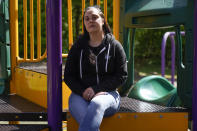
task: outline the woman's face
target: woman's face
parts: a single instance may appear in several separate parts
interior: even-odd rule
[[[85,27],[87,31],[88,32],[90,33],[101,32],[103,31],[102,27],[104,23],[104,19],[99,15],[99,11],[95,8],[92,8],[88,9],[84,15],[84,21]]]

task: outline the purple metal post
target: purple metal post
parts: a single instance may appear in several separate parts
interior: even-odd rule
[[[175,68],[175,44],[174,35],[170,35],[171,45],[171,82],[174,86],[174,82]]]
[[[193,126],[193,131],[197,131],[197,0],[195,0],[194,5],[194,36],[193,34],[194,40],[194,56],[193,60],[194,58],[193,69],[193,97],[192,102],[193,100],[192,106],[192,110]]]
[[[164,78],[165,74],[165,52],[166,42],[169,35],[169,32],[166,32],[163,37],[161,47],[161,74]]]
[[[47,88],[48,86],[47,93],[47,103],[48,109],[47,107],[48,117],[48,123],[51,129],[51,131],[61,131],[62,129],[62,120],[61,116],[62,112],[62,12],[61,14],[62,8],[62,0],[47,0],[46,10],[47,33],[47,84]]]
[[[162,43],[161,46],[162,46],[161,49],[161,74],[164,78],[165,76],[165,54],[166,42],[169,36],[170,36],[171,44],[171,83],[174,84],[175,67],[175,39],[174,41],[175,32],[166,32],[163,37]],[[185,35],[185,32],[181,32],[181,35]]]

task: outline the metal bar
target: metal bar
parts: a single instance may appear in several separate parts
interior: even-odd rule
[[[30,37],[31,35],[30,40],[30,48],[31,52],[30,55],[31,53],[30,58],[32,61],[34,58],[34,20],[33,16],[34,18],[33,13],[33,0],[30,0]]]
[[[24,27],[24,42],[23,40],[24,48],[24,58],[19,57],[18,50],[18,44],[17,47],[17,58],[16,63],[27,62],[38,62],[46,58],[46,49],[43,55],[41,53],[41,5],[40,0],[37,0],[37,57],[38,58],[34,59],[34,33],[33,10],[33,0],[30,1],[30,31],[31,35],[30,40],[30,51],[31,57],[29,60],[27,54],[28,54],[27,35],[27,0],[23,0],[23,5]],[[46,0],[45,2],[45,13],[46,11]],[[63,57],[67,56],[67,54],[64,54]],[[14,15],[18,17],[18,12],[17,15]],[[46,20],[45,18],[45,22],[46,24]],[[18,38],[16,34],[15,36]],[[11,38],[13,36],[12,34]],[[33,36],[32,34],[33,32]],[[18,4],[17,5],[18,7]],[[18,23],[18,20],[17,21]]]
[[[90,0],[90,6],[93,6],[94,4],[94,0]]]
[[[47,113],[33,113],[27,112],[29,113],[0,113],[0,121],[46,121],[47,119]]]
[[[82,0],[82,32],[84,32],[84,30],[83,27],[84,29],[83,24],[83,18],[85,7],[85,0]]]
[[[26,61],[27,57],[27,0],[23,0],[23,10],[24,24],[24,58]]]
[[[104,0],[104,14],[107,22],[107,0]]]
[[[47,121],[48,117],[47,116],[47,112],[24,112],[22,113],[0,113],[0,121]],[[61,116],[62,120],[66,121],[67,119],[67,112],[62,112]]]
[[[23,0],[23,8],[24,24],[24,58],[22,58],[18,56],[17,59],[17,63],[26,62],[38,62],[44,59],[45,57],[46,59],[46,49],[43,55],[41,53],[41,5],[40,0],[37,0],[37,57],[38,58],[34,59],[34,35],[31,35],[30,39],[31,57],[29,60],[27,54],[28,50],[26,49],[28,48],[27,41],[27,0]],[[30,32],[31,34],[34,33],[34,29],[33,14],[33,9],[32,11],[33,7],[33,0],[31,0],[30,3]],[[45,2],[45,7],[46,7],[46,0]],[[45,8],[45,12],[46,12],[46,8]]]
[[[174,84],[175,67],[175,39],[174,41],[175,32],[166,32],[163,37],[161,45],[161,73],[162,77],[165,77],[165,56],[166,50],[165,52],[166,48],[166,43],[169,36],[170,36],[171,44],[171,48],[172,46],[171,51],[171,63],[172,61],[171,66],[171,83]],[[184,35],[185,35],[185,32],[182,32],[179,34]]]
[[[178,48],[177,52],[178,50],[178,67],[179,69],[183,69],[186,67],[183,65],[182,58],[183,58],[182,55],[182,42],[180,30],[180,26],[175,26],[176,28],[176,36]]]
[[[69,55],[67,54],[62,54],[62,57],[67,57]]]
[[[37,58],[40,58],[41,56],[41,17],[40,4],[41,4],[40,1],[41,0],[37,0]]]
[[[73,33],[72,29],[73,31],[72,26],[72,1],[71,0],[67,0],[68,4],[67,3],[68,7],[68,23],[69,37],[69,49],[70,49],[73,43]]]
[[[120,0],[113,0],[113,33],[116,39],[119,40],[119,19],[120,5]]]
[[[97,0],[97,5],[100,6],[100,0]]]
[[[174,86],[174,82],[175,68],[175,42],[174,35],[170,35],[171,45],[171,82]]]
[[[122,96],[126,96],[127,93],[130,88],[134,83],[134,49],[135,43],[134,45],[135,39],[135,35],[136,29],[134,28],[128,29],[130,28],[125,28],[124,31],[124,42],[123,40],[124,48],[126,48],[130,50],[126,50],[127,56],[128,54],[127,60],[128,58],[127,66],[128,64],[127,68],[128,66],[128,77],[126,82],[120,90],[120,95]]]
[[[193,93],[192,106],[192,110],[193,126],[193,131],[196,131],[197,129],[197,36],[196,38],[197,34],[197,0],[195,0],[194,3],[194,56],[193,61],[194,59],[193,66]]]
[[[47,57],[47,51],[45,50],[44,54],[39,58],[33,60],[33,61],[29,59],[26,59],[26,60],[22,58],[18,57],[17,61],[18,63],[25,62],[38,62],[42,60]]]
[[[10,15],[10,29],[12,29],[10,37],[11,45],[12,45],[11,52],[12,56],[11,54],[11,71],[12,75],[11,75],[12,77],[10,83],[10,93],[14,93],[16,92],[15,85],[15,79],[14,75],[15,71],[14,70],[17,65],[17,59],[19,55],[18,50],[18,0],[11,1],[11,0],[9,1],[10,9],[9,7]]]
[[[134,76],[135,62],[134,64],[135,60],[134,52],[135,44],[135,38],[136,28],[131,28],[133,29],[129,32],[127,33],[129,33],[128,36],[130,37],[128,41],[131,45],[130,46],[130,52],[129,50],[130,56],[129,54],[130,58],[128,64],[128,66],[130,66],[128,69],[128,74],[131,76],[128,76],[128,78],[130,82],[128,88],[132,87],[130,86],[134,84]],[[133,33],[130,33],[131,32]]]
[[[47,93],[48,119],[48,123],[51,128],[52,131],[58,131],[62,130],[62,120],[61,116],[62,108],[62,0],[55,0],[57,1],[51,0],[47,0],[47,6],[46,12],[47,10],[46,16],[47,22],[47,50],[47,73],[48,71],[47,80],[47,88],[48,86]]]
[[[166,54],[165,50],[166,44],[167,39],[170,34],[169,32],[168,32],[164,34],[161,45],[161,73],[162,77],[165,77],[165,52]]]
[[[171,34],[170,33],[171,45],[171,83],[174,84],[175,78],[174,80],[175,72],[175,54],[176,56],[175,51],[175,39],[174,38],[175,32]],[[181,34],[183,36],[185,36],[185,32],[181,31],[180,35]]]
[[[129,32],[129,28],[127,28],[123,27],[122,31],[123,29],[123,40],[122,41],[124,49],[127,59],[128,61],[130,58],[130,45],[131,47],[129,40],[128,35],[129,37],[130,30]]]

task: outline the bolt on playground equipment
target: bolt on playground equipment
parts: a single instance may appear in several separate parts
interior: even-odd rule
[[[155,131],[159,130],[164,131],[172,131],[176,130],[183,131],[187,130],[190,120],[193,124],[193,131],[197,130],[196,111],[197,106],[196,104],[197,82],[196,78],[197,72],[197,46],[196,48],[197,40],[196,33],[197,29],[196,25],[197,21],[197,5],[196,0],[138,0],[113,0],[113,29],[115,37],[122,42],[127,56],[129,77],[125,85],[120,88],[119,92],[123,96],[121,101],[120,110],[114,115],[110,117],[104,118],[101,127],[101,131],[116,130],[130,130],[139,131],[148,130]],[[68,100],[70,91],[66,85],[62,82],[63,62],[62,57],[68,56],[62,52],[63,38],[62,34],[63,26],[58,26],[65,22],[62,18],[63,1],[59,0],[55,1],[51,0],[43,1],[37,0],[37,5],[32,1],[23,0],[22,6],[19,1],[0,0],[0,58],[0,94],[1,92],[0,100],[2,107],[0,113],[0,120],[9,122],[6,124],[0,124],[0,128],[5,129],[12,128],[13,130],[20,129],[50,130],[54,131],[58,130],[62,130],[62,121],[67,121],[67,130],[72,131],[77,130],[78,125],[69,112],[68,107]],[[158,29],[174,27],[176,36],[175,39],[176,54],[177,82],[177,87],[174,87],[166,78],[159,76],[147,76],[134,83],[135,41],[135,35],[138,29]],[[47,50],[42,55],[41,46],[42,27],[41,12],[42,8],[46,13],[46,28]],[[73,44],[72,20],[72,0],[67,0],[68,22],[69,49]],[[107,7],[109,0],[97,1],[90,0],[88,4],[83,0],[81,2],[82,13],[86,6],[97,4],[103,6],[105,16],[107,16]],[[23,57],[19,54],[20,43],[19,30],[21,21],[23,23],[23,37],[22,44],[24,48]],[[184,26],[186,43],[185,46],[185,55],[182,51],[182,39],[180,26]],[[23,125],[20,121],[48,121],[48,124],[39,124],[33,125],[29,124]],[[22,7],[23,19],[20,21],[18,13],[20,5]],[[34,17],[37,16],[36,23],[37,27],[35,32],[34,23],[35,25]],[[37,47],[34,47],[35,40],[34,34],[36,34]],[[37,48],[37,57],[35,58],[34,48]],[[45,6],[39,6],[43,2]],[[36,12],[34,8],[35,4],[36,6]],[[47,56],[47,62],[44,60]]]

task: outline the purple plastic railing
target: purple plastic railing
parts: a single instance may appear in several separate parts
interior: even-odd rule
[[[47,34],[47,103],[48,109],[47,107],[48,119],[48,125],[50,126],[50,130],[53,131],[61,131],[62,129],[62,0],[47,0],[46,9]]]
[[[168,37],[170,37],[171,43],[171,83],[174,84],[175,67],[175,39],[174,41],[175,32],[166,32],[163,37],[163,39],[161,45],[162,46],[161,49],[161,73],[162,77],[165,77],[165,60],[166,48],[166,44]],[[185,35],[185,32],[181,32],[181,35]]]

